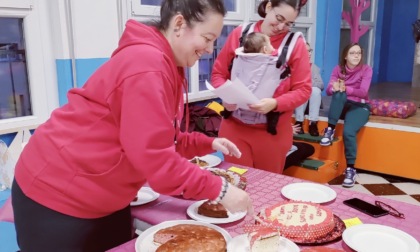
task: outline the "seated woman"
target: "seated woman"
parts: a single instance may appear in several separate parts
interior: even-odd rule
[[[309,101],[309,122],[310,120],[309,129],[309,134],[312,136],[319,136],[319,133],[317,124],[319,117],[319,112],[321,105],[322,94],[321,93],[324,88],[324,83],[321,77],[319,67],[313,63],[311,63],[312,92]],[[304,119],[304,114],[308,104],[308,100],[307,102],[303,104],[295,109],[295,115],[296,123],[300,128],[299,134],[304,134],[303,127],[302,127]],[[311,58],[312,50],[309,43],[307,41],[306,46],[309,54],[309,58]]]
[[[328,116],[328,127],[324,129],[324,134],[319,145],[326,146],[331,145],[335,134],[335,127],[339,119],[344,119],[344,128],[343,135],[345,154],[347,165],[345,172],[345,178],[342,184],[345,187],[352,187],[355,183],[356,169],[353,167],[356,161],[357,147],[356,136],[360,129],[369,121],[370,109],[368,94],[372,77],[372,68],[363,63],[363,50],[360,45],[356,43],[352,43],[345,47],[341,56],[340,64],[334,68],[326,92],[328,95],[332,95],[332,99]]]

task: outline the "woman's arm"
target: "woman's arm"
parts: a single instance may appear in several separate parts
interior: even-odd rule
[[[276,111],[286,111],[293,110],[308,100],[312,90],[311,72],[310,67],[309,57],[308,53],[306,49],[306,45],[303,39],[299,38],[289,60],[288,64],[290,67],[291,74],[290,77],[285,79],[278,89],[275,94],[276,96],[278,90],[282,90],[286,87],[291,87],[286,92],[282,93],[275,97],[277,104]]]
[[[327,95],[331,96],[335,90],[333,87],[336,82],[340,79],[339,72],[340,72],[340,68],[341,67],[337,66],[333,69],[326,91]]]
[[[324,83],[320,74],[320,70],[319,67],[314,64],[313,63],[311,68],[312,74],[312,86],[320,88],[321,92],[324,88]]]

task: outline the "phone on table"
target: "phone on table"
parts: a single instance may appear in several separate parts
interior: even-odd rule
[[[358,198],[354,198],[347,200],[343,201],[344,204],[356,209],[360,211],[373,217],[378,217],[383,216],[389,214],[389,211],[383,209],[377,206],[367,202]]]

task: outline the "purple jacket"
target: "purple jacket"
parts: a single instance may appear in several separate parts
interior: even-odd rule
[[[331,76],[326,92],[329,96],[333,94],[332,88],[334,82],[339,79],[343,79],[346,87],[347,99],[350,100],[363,103],[369,103],[368,92],[371,84],[372,74],[372,69],[370,66],[366,65],[359,66],[353,69],[346,68],[347,74],[343,75],[338,64],[333,70]]]

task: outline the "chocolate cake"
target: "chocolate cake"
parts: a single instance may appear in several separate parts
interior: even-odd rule
[[[198,207],[198,214],[209,217],[216,218],[228,218],[228,214],[227,211],[223,205],[219,203],[213,204],[210,200],[206,201]]]

